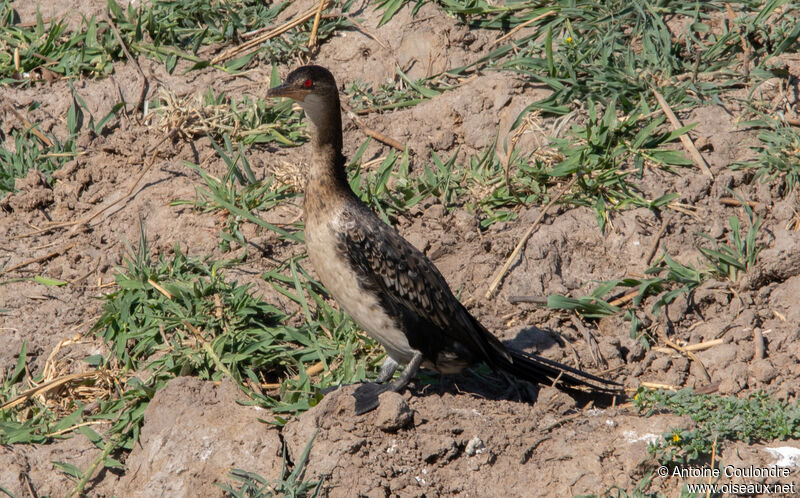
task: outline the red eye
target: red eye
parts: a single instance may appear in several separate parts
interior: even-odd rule
[[[306,88],[310,88],[312,85],[312,80],[310,79],[306,79],[304,83],[304,85]]]

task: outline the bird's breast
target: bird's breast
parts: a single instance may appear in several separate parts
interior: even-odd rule
[[[402,364],[408,363],[413,356],[415,351],[410,347],[406,336],[399,327],[399,322],[387,312],[381,304],[380,297],[369,290],[365,284],[366,275],[360,274],[361,270],[354,267],[348,254],[341,247],[339,233],[347,228],[342,225],[337,212],[328,212],[325,217],[306,216],[306,240],[308,255],[321,281],[340,305],[367,334],[379,342],[393,359]]]

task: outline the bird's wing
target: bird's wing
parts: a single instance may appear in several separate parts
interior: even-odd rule
[[[422,253],[407,241],[392,227],[385,224],[365,205],[359,205],[357,209],[346,209],[341,215],[339,229],[341,248],[349,257],[352,264],[361,269],[361,274],[365,284],[380,295],[383,301],[392,307],[396,314],[406,321],[406,330],[411,346],[420,349],[414,342],[427,342],[423,339],[415,341],[415,334],[440,333],[447,337],[427,339],[433,341],[450,339],[459,342],[471,350],[477,359],[486,360],[500,355],[511,360],[503,344],[480,325],[459,302],[434,264]]]

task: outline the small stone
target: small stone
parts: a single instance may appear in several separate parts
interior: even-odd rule
[[[736,344],[721,344],[723,345],[716,346],[698,355],[706,366],[721,369],[732,363],[736,358],[738,347]]]
[[[736,323],[740,324],[744,327],[751,327],[755,325],[757,318],[755,312],[751,309],[744,309],[739,315],[736,320]]]
[[[712,223],[711,227],[707,233],[713,239],[720,239],[725,234],[726,228],[723,222],[717,219],[715,219]]]
[[[616,337],[604,337],[599,337],[598,345],[600,352],[605,360],[617,359],[622,360],[622,355],[620,351],[620,340]]]
[[[720,382],[719,393],[725,395],[725,394],[729,395],[736,394],[746,388],[748,384],[747,379],[748,375],[747,368],[742,363],[738,363],[723,371],[720,376],[724,379]]]
[[[745,342],[739,344],[740,348],[739,346],[737,353],[737,360],[742,361],[746,363],[750,363],[754,358],[755,354],[755,350],[754,346],[750,347],[751,342],[743,343]]]
[[[644,346],[640,341],[633,339],[628,336],[624,336],[621,342],[621,347],[623,348],[623,352],[627,351],[625,359],[627,363],[633,363],[638,362],[643,359],[646,353]]]
[[[437,133],[433,138],[431,143],[431,147],[435,150],[448,150],[455,144],[456,140],[456,135],[452,131],[448,130],[442,130]]]
[[[486,447],[483,441],[477,436],[475,436],[468,442],[465,449],[465,453],[469,456],[473,456],[477,454],[481,454],[486,451]]]
[[[390,391],[381,394],[379,398],[379,405],[375,415],[375,423],[383,432],[395,432],[402,428],[406,427],[413,421],[413,414],[406,401],[400,394]]]
[[[725,339],[729,339],[733,343],[737,343],[741,341],[745,341],[752,338],[752,329],[748,327],[744,328],[740,327],[735,327],[727,333]]]
[[[666,307],[666,313],[670,321],[674,322],[678,322],[683,319],[686,314],[688,308],[688,304],[687,300],[684,296],[680,296],[671,303]]]
[[[391,481],[390,484],[390,491],[393,493],[397,493],[406,487],[406,483],[403,477],[399,477],[401,478],[396,478]]]
[[[457,210],[453,212],[453,223],[458,231],[462,231],[471,233],[475,231],[477,224],[474,216],[466,211],[462,210]]]
[[[384,498],[389,495],[388,490],[381,486],[373,488],[367,492],[364,496],[368,498]]]
[[[446,213],[445,207],[441,204],[437,203],[432,205],[426,209],[424,215],[426,219],[435,220],[441,220]]]
[[[447,249],[444,244],[437,240],[432,242],[429,249],[427,254],[430,259],[435,260],[439,258],[447,253]]]
[[[667,372],[672,363],[670,358],[666,356],[661,356],[663,357],[658,358],[653,361],[651,365],[651,369],[656,372],[663,373]]]
[[[494,111],[497,112],[504,107],[511,101],[511,97],[508,93],[502,92],[496,92],[495,97],[493,104]]]
[[[773,380],[777,376],[778,372],[767,359],[758,359],[751,364],[749,368],[751,375],[758,381],[766,384]]]
[[[728,293],[724,291],[720,282],[710,278],[695,289],[693,298],[696,305],[703,305],[701,304],[709,305],[715,303],[719,303],[726,306],[729,302]]]
[[[684,357],[680,357],[672,360],[672,369],[676,372],[682,374],[686,374],[689,370],[690,365],[688,359]]]
[[[454,458],[458,453],[458,446],[455,440],[449,437],[438,437],[435,436],[421,440],[419,445],[423,460],[428,463],[434,463],[440,460],[448,461]]]
[[[541,402],[543,406],[547,406],[549,411],[556,414],[566,414],[577,408],[577,402],[575,398],[561,390],[551,386],[540,387],[538,401]]]

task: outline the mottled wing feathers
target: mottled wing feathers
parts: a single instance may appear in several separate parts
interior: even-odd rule
[[[445,280],[431,261],[407,241],[393,228],[380,221],[367,207],[359,205],[357,210],[349,206],[340,216],[339,233],[343,251],[347,253],[353,265],[360,269],[366,286],[379,293],[383,302],[402,322],[411,346],[419,350],[432,361],[436,360],[436,351],[425,351],[426,345],[433,344],[445,349],[449,346],[465,347],[471,351],[472,361],[489,361],[499,354],[511,360],[503,345],[474,320],[453,294]],[[419,334],[442,334],[437,340],[416,340]]]
[[[378,294],[387,312],[396,317],[412,348],[422,352],[424,357],[443,373],[453,373],[470,364],[483,361],[493,368],[507,372],[522,380],[544,384],[552,384],[572,388],[588,387],[596,392],[619,394],[618,384],[554,361],[517,351],[507,350],[501,342],[487,330],[460,304],[435,266],[422,253],[401,237],[395,229],[383,223],[363,204],[346,207],[340,216],[337,231],[340,241],[340,250],[346,253],[359,274],[362,284],[369,290]]]

